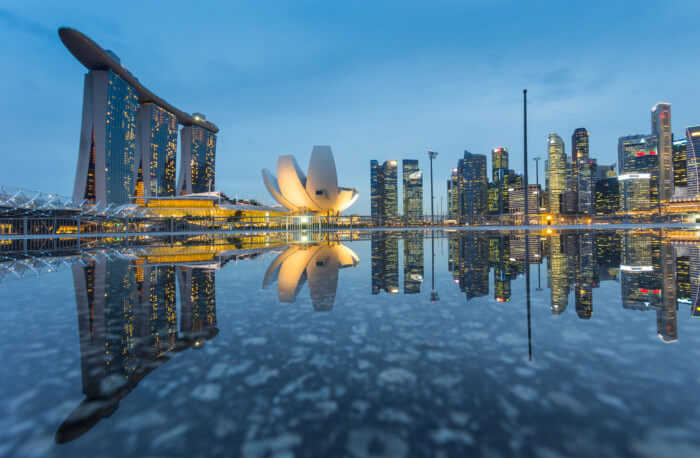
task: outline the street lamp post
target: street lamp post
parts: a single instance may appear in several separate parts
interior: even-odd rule
[[[434,226],[434,205],[433,182],[433,159],[435,159],[438,153],[429,149],[428,153],[430,160],[430,173],[431,195],[431,226]]]

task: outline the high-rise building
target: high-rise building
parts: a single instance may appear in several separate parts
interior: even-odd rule
[[[567,178],[567,160],[564,143],[560,136],[554,133],[550,133],[548,140],[548,187],[549,209],[550,213],[555,214],[559,214],[562,212],[563,196],[566,190]]]
[[[582,164],[589,161],[589,134],[585,128],[576,128],[572,135],[572,156],[571,160],[572,166],[572,185],[571,189],[576,197],[577,202],[581,201],[579,194],[580,192],[580,184],[579,177]]]
[[[688,142],[686,138],[681,139],[673,142],[673,164],[674,186],[675,191],[674,196],[679,196],[685,194],[687,197],[688,179],[688,169],[687,150]],[[681,192],[677,191],[681,188]]]
[[[397,179],[397,160],[392,160],[386,161],[381,165],[375,160],[370,161],[371,175],[371,212],[373,220],[380,223],[393,220],[398,216]]]
[[[497,182],[501,180],[509,167],[509,153],[508,148],[502,147],[492,149],[492,181]]]
[[[578,176],[577,180],[578,184],[578,209],[579,213],[590,216],[595,215],[595,186],[597,175],[597,163],[595,159],[590,159],[586,160],[580,160],[577,169]]]
[[[73,200],[78,203],[87,200],[93,203],[112,204],[119,205],[129,203],[134,193],[136,181],[136,115],[138,104],[138,95],[135,89],[109,68],[108,70],[91,70],[85,75],[83,111],[78,163],[73,195]]]
[[[422,172],[418,167],[418,160],[409,160],[403,159],[403,212],[407,222],[413,224],[417,224],[421,222],[423,218],[423,187]]]
[[[455,217],[459,216],[459,206],[458,172],[458,168],[453,168],[450,177],[448,181],[448,212],[450,216]]]
[[[693,198],[700,196],[700,126],[692,126],[686,128],[686,141],[687,167],[688,197]]]
[[[141,177],[142,192],[140,196],[175,196],[178,122],[176,116],[164,109],[152,103],[146,103],[139,106],[136,117],[137,129],[136,156],[138,160],[138,167]]]
[[[487,207],[487,191],[488,179],[486,173],[487,168],[485,155],[475,154],[465,151],[464,158],[459,160],[458,165],[458,181],[460,201],[459,205],[461,218],[469,222],[474,222],[486,213]]]
[[[673,137],[671,129],[671,104],[659,102],[651,110],[652,133],[658,140],[659,172],[658,178],[659,182],[659,199],[662,204],[669,203],[674,193],[673,158],[673,152],[672,145]]]
[[[620,210],[620,191],[618,178],[615,176],[607,178],[602,178],[597,180],[595,186],[595,209],[596,215],[613,215]]]
[[[510,214],[524,214],[525,208],[525,194],[523,186],[519,186],[511,189],[513,190],[509,192],[509,208],[508,210]],[[530,214],[535,214],[539,205],[539,200],[538,198],[541,194],[541,190],[539,185],[531,184],[528,187],[527,200],[528,198],[528,210]]]
[[[136,193],[137,180],[141,179],[140,189],[143,194],[173,195],[175,167],[174,151],[177,146],[176,132],[178,123],[184,126],[182,148],[181,175],[187,178],[187,192],[202,192],[214,187],[214,163],[216,126],[199,115],[190,115],[174,107],[143,86],[139,80],[121,64],[120,60],[113,52],[105,50],[83,34],[73,29],[59,28],[59,36],[66,47],[88,70],[84,83],[83,108],[77,170],[72,198],[77,203],[85,201],[116,206],[129,203]],[[192,183],[190,169],[193,164],[203,169],[194,175],[205,184]],[[173,116],[178,121],[174,125]]]
[[[639,174],[648,178],[649,182],[647,186],[649,190],[648,203],[648,211],[659,207],[659,162],[658,141],[657,137],[641,135],[633,135],[620,138],[618,144],[618,161],[619,177],[620,181],[626,179],[622,177],[632,175],[636,181],[642,179]],[[635,186],[639,191],[644,187],[640,184]],[[621,182],[621,193],[624,187]],[[645,197],[638,197],[641,199],[648,199]]]
[[[215,167],[216,145],[216,135],[212,132],[198,126],[191,125],[181,128],[181,163],[178,187],[181,195],[210,192],[215,190]],[[206,119],[202,114],[195,114],[195,118]]]

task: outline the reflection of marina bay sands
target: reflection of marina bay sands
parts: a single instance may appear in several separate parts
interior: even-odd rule
[[[679,306],[690,306],[691,316],[700,316],[700,244],[694,233],[644,230],[621,233],[610,230],[593,231],[566,231],[539,236],[530,236],[529,264],[539,264],[547,257],[547,285],[550,290],[551,313],[558,316],[566,311],[572,290],[576,315],[585,321],[593,317],[593,291],[604,281],[614,280],[620,283],[622,308],[630,310],[656,310],[658,337],[665,342],[677,341],[677,313]],[[511,281],[525,269],[524,249],[525,237],[521,234],[459,232],[450,235],[448,267],[461,291],[466,294],[467,300],[488,295],[490,268],[494,270],[494,295],[497,302],[511,301]]]
[[[62,424],[56,434],[56,442],[71,441],[88,431],[98,422],[118,409],[120,403],[141,380],[172,357],[189,348],[198,349],[218,335],[215,286],[215,272],[231,259],[250,258],[269,250],[269,241],[260,240],[241,246],[240,240],[214,240],[204,238],[187,240],[172,246],[134,248],[128,253],[108,258],[99,252],[83,257],[80,262],[73,263],[72,268],[77,304],[83,393],[85,397]]]
[[[308,282],[311,301],[315,310],[324,311],[332,309],[337,289],[339,269],[358,266],[360,261],[358,256],[350,249],[341,243],[327,242],[305,243],[292,245],[274,259],[267,269],[262,285],[263,289],[268,289],[272,283],[277,282],[278,300],[284,303],[293,303],[304,284]]]

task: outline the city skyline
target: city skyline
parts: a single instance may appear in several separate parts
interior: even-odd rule
[[[90,7],[90,15],[29,3],[0,10],[3,40],[13,44],[6,57],[10,70],[2,77],[4,86],[17,89],[6,94],[2,121],[11,133],[7,150],[21,153],[9,158],[0,182],[68,195],[79,133],[81,84],[72,76],[80,65],[68,58],[54,34],[59,25],[75,26],[109,49],[116,49],[125,65],[144,78],[156,92],[166,94],[178,105],[205,112],[223,130],[217,145],[217,187],[228,193],[264,197],[264,185],[246,172],[280,154],[300,154],[312,144],[331,144],[335,148],[339,168],[348,171],[342,182],[357,183],[362,198],[350,211],[369,215],[369,185],[364,168],[355,166],[355,160],[376,157],[413,157],[419,159],[431,148],[441,152],[435,163],[435,181],[445,180],[464,148],[481,155],[501,144],[511,150],[511,169],[522,170],[522,146],[520,90],[529,87],[529,155],[544,157],[543,141],[550,132],[559,132],[565,140],[576,127],[585,127],[590,134],[590,155],[603,163],[614,163],[618,136],[648,131],[648,109],[661,99],[672,104],[675,137],[699,122],[693,111],[699,97],[691,92],[693,70],[686,61],[681,44],[693,42],[697,35],[689,19],[699,5],[675,1],[675,6],[592,3],[584,7],[527,5],[532,31],[520,41],[522,29],[511,17],[496,16],[499,7],[482,5],[406,6],[398,10],[386,4],[367,9],[361,18],[353,7],[340,11],[356,23],[343,29],[350,38],[367,32],[379,47],[372,50],[367,39],[356,41],[336,38],[318,45],[328,28],[337,27],[338,16],[323,8],[285,7],[272,19],[253,6],[243,10],[236,20],[247,22],[240,32],[228,33],[232,12],[225,9],[202,30],[202,12],[194,15],[198,39],[160,34],[187,18],[162,11],[170,21],[145,23],[122,12]],[[443,24],[468,18],[479,25],[470,34],[488,34],[494,42],[477,50],[468,45],[470,35],[457,41],[448,30],[428,36],[409,31],[425,14]],[[632,33],[635,21],[620,25],[619,15],[629,16],[632,5],[636,21],[655,21],[671,34],[662,44],[649,35]],[[629,62],[663,49],[667,72],[637,72]],[[515,26],[496,36],[485,31],[489,18]],[[573,21],[582,31],[554,44],[549,35],[565,32]],[[377,32],[375,26],[389,10],[397,14],[396,21]],[[446,189],[436,187],[436,207],[446,208]],[[566,58],[573,50],[587,57],[575,68]],[[191,69],[177,65],[178,49],[187,54]],[[31,64],[42,60],[51,72],[32,72]],[[203,44],[214,41],[231,48],[230,54]],[[61,108],[36,112],[40,100]],[[538,22],[553,25],[547,32],[537,31]],[[35,164],[33,173],[19,172],[28,163]],[[271,25],[280,25],[273,36],[265,36]],[[29,133],[29,126],[46,134],[38,137]],[[290,44],[274,48],[288,35]],[[296,45],[296,51],[285,57],[289,45]],[[422,93],[413,89],[427,86],[432,90]],[[525,11],[515,5],[513,15]],[[245,35],[247,46],[240,48]]]

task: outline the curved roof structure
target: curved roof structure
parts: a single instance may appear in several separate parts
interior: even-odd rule
[[[189,114],[178,109],[156,95],[140,83],[138,79],[123,66],[112,53],[105,50],[92,40],[77,30],[65,27],[58,29],[60,39],[69,51],[89,70],[111,70],[123,79],[136,90],[141,104],[152,103],[161,107],[176,116],[180,125],[195,125],[217,134],[219,130],[216,125],[199,116]]]
[[[324,212],[340,213],[352,205],[359,198],[359,193],[356,189],[339,187],[334,159],[330,146],[313,146],[307,177],[302,171],[292,155],[281,156],[278,160],[277,169],[277,177],[266,169],[262,169],[263,180],[270,194],[281,204],[293,212]]]

